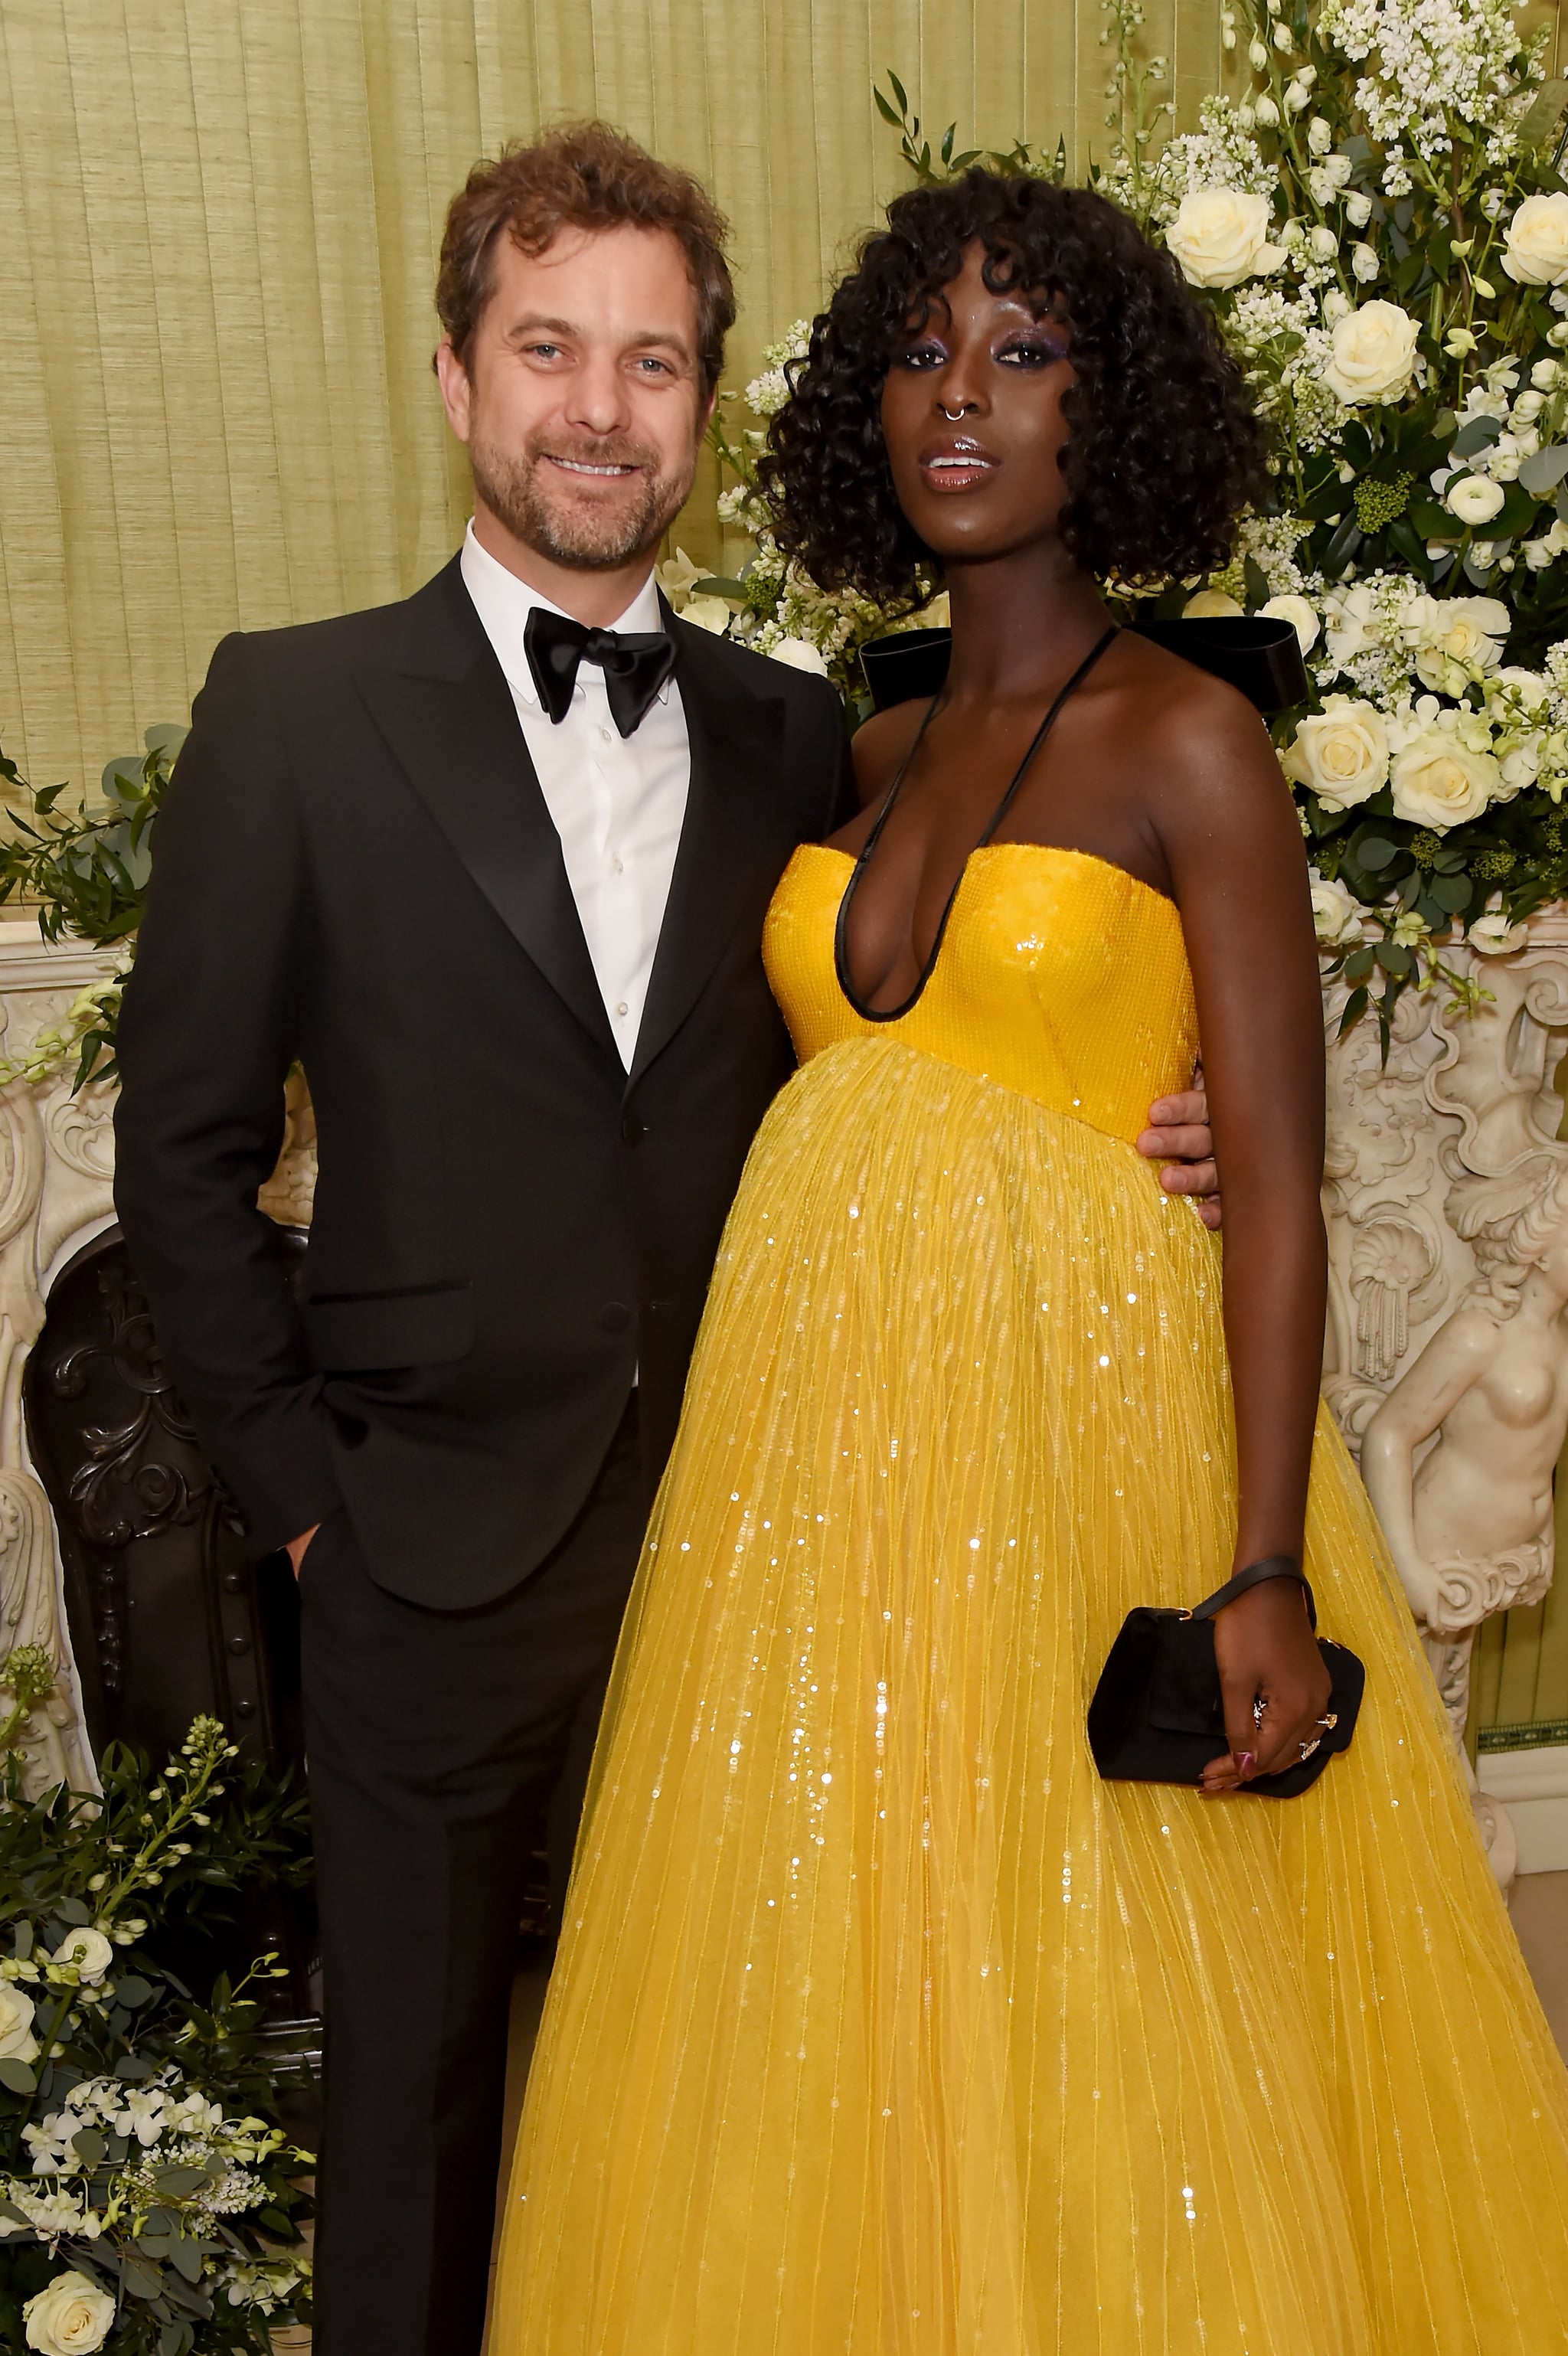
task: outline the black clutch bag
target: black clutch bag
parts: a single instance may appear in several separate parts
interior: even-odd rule
[[[1128,1614],[1106,1660],[1088,1711],[1088,1734],[1094,1762],[1102,1779],[1197,1784],[1209,1762],[1229,1750],[1211,1622],[1216,1612],[1261,1580],[1285,1575],[1272,1560],[1246,1568],[1190,1612],[1141,1606]],[[1297,1795],[1317,1781],[1333,1755],[1349,1747],[1364,1688],[1364,1666],[1346,1647],[1320,1638],[1319,1646],[1333,1684],[1325,1729],[1309,1755],[1278,1772],[1252,1778],[1240,1785],[1241,1792],[1281,1798]],[[1311,1589],[1303,1579],[1311,1626],[1317,1624]]]

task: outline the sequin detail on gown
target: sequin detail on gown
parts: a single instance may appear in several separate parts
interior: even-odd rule
[[[1179,920],[1172,905],[1120,871],[1075,853],[1003,843],[969,861],[928,988],[895,1023],[859,1019],[835,983],[832,929],[850,862],[827,848],[797,852],[769,915],[768,967],[804,1063],[763,1122],[733,1209],[619,1661],[506,2210],[491,2356],[1544,2356],[1568,2342],[1568,2087],[1475,1834],[1441,1711],[1359,1481],[1326,1415],[1315,1454],[1307,1561],[1326,1628],[1368,1661],[1368,1697],[1354,1747],[1305,1797],[1280,1804],[1098,1782],[1083,1736],[1086,1697],[1127,1608],[1207,1592],[1230,1569],[1235,1475],[1215,1241],[1132,1148],[1151,1098],[1188,1080],[1195,1026]]]

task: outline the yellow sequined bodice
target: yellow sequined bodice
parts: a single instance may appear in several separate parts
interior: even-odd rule
[[[854,864],[848,853],[825,846],[805,846],[795,852],[773,898],[763,937],[766,969],[803,1064],[842,1039],[881,1035],[966,1069],[1129,1142],[1146,1127],[1152,1100],[1189,1084],[1197,1044],[1193,997],[1179,916],[1170,901],[1126,872],[1089,853],[1005,841],[976,850],[965,866],[931,976],[912,1007],[896,1020],[877,1023],[858,1012],[838,987],[834,946],[839,906]]]

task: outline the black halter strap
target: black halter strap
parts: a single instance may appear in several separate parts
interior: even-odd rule
[[[848,973],[847,948],[848,924],[853,898],[901,789],[907,773],[932,719],[944,697],[933,697],[898,769],[859,853],[839,905],[835,938],[835,960],[837,983],[848,1002],[863,1020],[879,1023],[898,1021],[912,1010],[930,980],[967,865],[966,859],[947,898],[932,948],[911,994],[896,1008],[878,1011],[860,1001]],[[1066,680],[1053,699],[975,849],[988,847],[1011,807],[1034,760],[1062,708],[1103,655],[1119,631],[1112,625]]]

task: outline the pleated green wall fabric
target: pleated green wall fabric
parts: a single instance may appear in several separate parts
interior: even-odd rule
[[[905,176],[870,94],[873,77],[894,65],[921,111],[984,144],[1065,137],[1076,160],[1106,145],[1097,0],[3,0],[0,41],[0,741],[35,780],[95,776],[152,719],[182,717],[221,633],[319,616],[404,594],[440,564],[460,535],[464,486],[430,376],[433,262],[447,199],[475,158],[560,114],[601,112],[706,177],[732,220],[742,310],[731,380],[743,383],[771,335],[818,305],[833,267]],[[1148,39],[1172,55],[1179,112],[1189,119],[1221,71],[1218,0],[1151,0]],[[709,475],[679,532],[695,554],[718,556]]]

